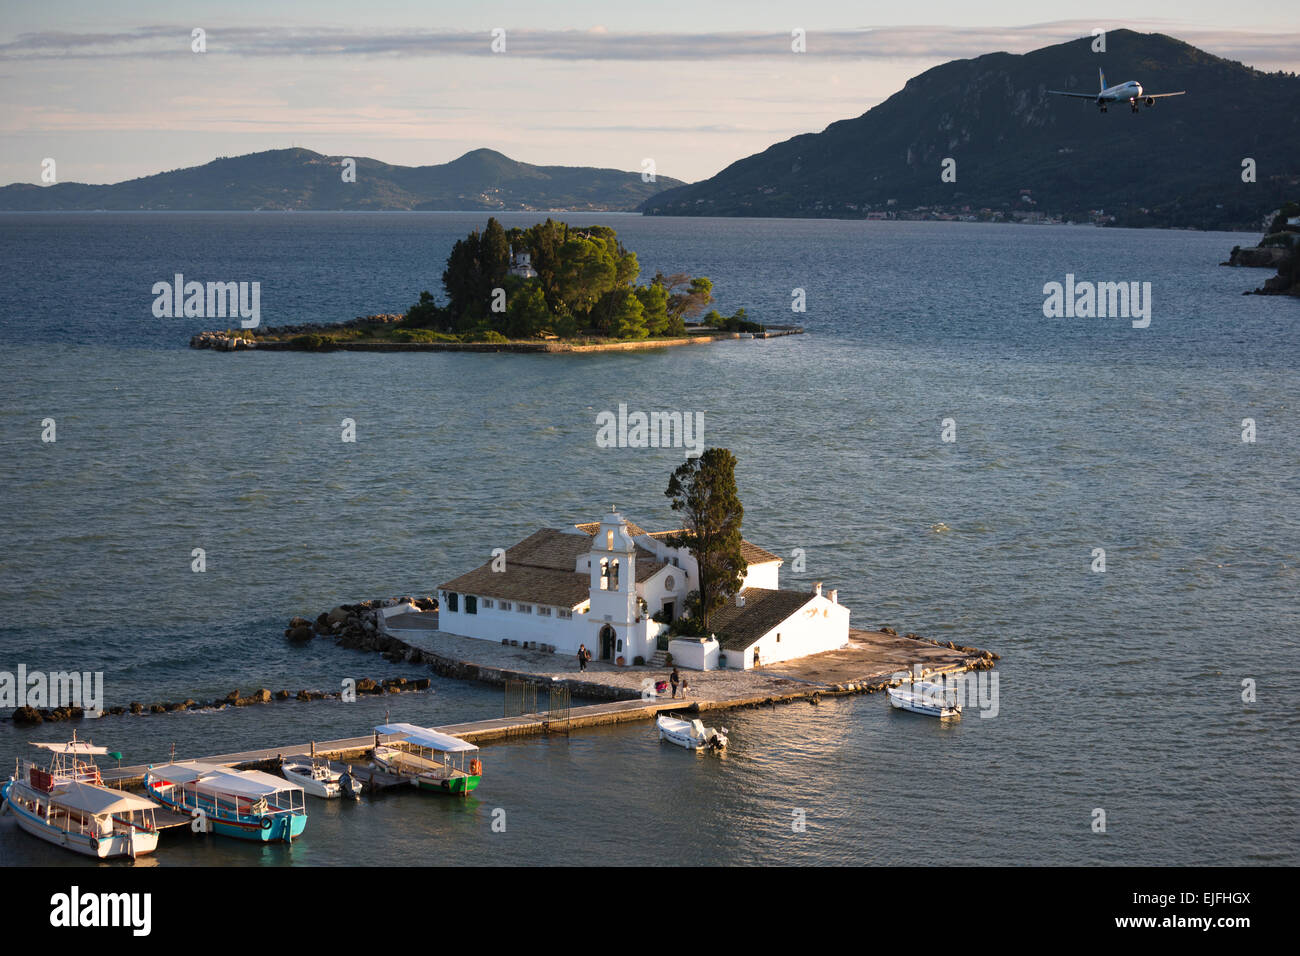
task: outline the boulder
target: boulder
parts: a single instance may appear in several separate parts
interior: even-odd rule
[[[283,689],[275,693],[276,700],[284,700],[289,699],[291,695],[289,691]]]
[[[363,678],[357,682],[356,689],[357,693],[368,693],[373,694],[382,692],[382,688],[373,680],[369,678]]]
[[[423,690],[428,689],[431,685],[431,678],[420,678],[413,681],[412,684],[413,689],[418,690]]]
[[[332,627],[343,624],[349,618],[349,613],[343,606],[338,606],[329,612],[327,619],[327,623]]]
[[[234,690],[227,695],[224,700],[229,703],[234,703],[238,700],[240,695],[238,690]]]
[[[289,640],[295,643],[305,643],[311,640],[314,635],[312,627],[305,624],[287,629],[285,635]]]
[[[166,708],[162,703],[154,703],[149,707],[150,712],[156,714],[165,712]]]
[[[30,706],[24,706],[15,709],[12,715],[12,720],[15,725],[36,725],[43,722],[43,718],[38,710]]]
[[[294,617],[289,623],[289,628],[306,627],[310,627],[313,622],[301,617]]]
[[[143,705],[139,702],[131,702],[129,706],[130,713],[135,714],[140,714],[143,710]]]

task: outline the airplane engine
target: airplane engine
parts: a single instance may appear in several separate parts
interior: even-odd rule
[[[1153,107],[1155,105],[1155,101],[1154,97],[1147,97],[1145,101],[1145,105],[1149,108]]]

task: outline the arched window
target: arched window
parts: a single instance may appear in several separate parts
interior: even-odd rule
[[[602,558],[600,562],[600,588],[603,590],[609,590],[609,564],[608,559]]]
[[[614,546],[614,534],[613,530],[607,530],[607,546],[605,550],[612,551]]]
[[[609,573],[609,590],[619,590],[619,561],[616,559],[611,562]]]

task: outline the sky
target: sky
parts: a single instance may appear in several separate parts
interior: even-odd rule
[[[60,182],[108,183],[266,149],[300,146],[330,155],[365,156],[402,165],[440,164],[482,146],[534,164],[595,166],[640,171],[648,158],[658,174],[694,182],[772,144],[859,115],[900,89],[908,78],[942,62],[1001,50],[1019,53],[1119,26],[1171,35],[1214,53],[1265,70],[1300,71],[1300,4],[1233,5],[1203,0],[1154,0],[1143,5],[1143,20],[1108,15],[1106,4],[1005,0],[887,4],[817,0],[783,3],[684,0],[626,3],[615,0],[459,0],[153,2],[65,0],[51,4],[0,0],[0,183],[41,181],[42,162],[53,157]],[[792,51],[792,30],[804,31],[805,52]],[[194,52],[193,30],[204,30],[205,52]],[[504,51],[493,52],[493,30],[504,31]],[[1113,63],[1108,75],[1126,74],[1122,63]]]

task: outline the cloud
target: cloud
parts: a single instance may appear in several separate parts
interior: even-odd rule
[[[790,34],[754,32],[670,33],[610,31],[603,27],[581,30],[508,30],[506,53],[491,53],[489,32],[373,31],[339,28],[292,28],[236,27],[207,30],[207,56],[268,57],[308,56],[324,58],[494,56],[571,61],[580,60],[662,61],[791,56]],[[812,58],[945,60],[997,51],[1022,52],[1088,35],[1095,26],[1117,27],[1095,21],[1059,21],[1015,27],[904,26],[808,32],[806,56]],[[189,27],[157,25],[110,33],[39,32],[22,34],[0,45],[0,60],[151,58],[162,56],[191,56]],[[1294,63],[1300,48],[1300,34],[1201,29],[1165,21],[1133,21],[1123,24],[1129,28],[1165,32],[1222,55],[1242,59]]]

